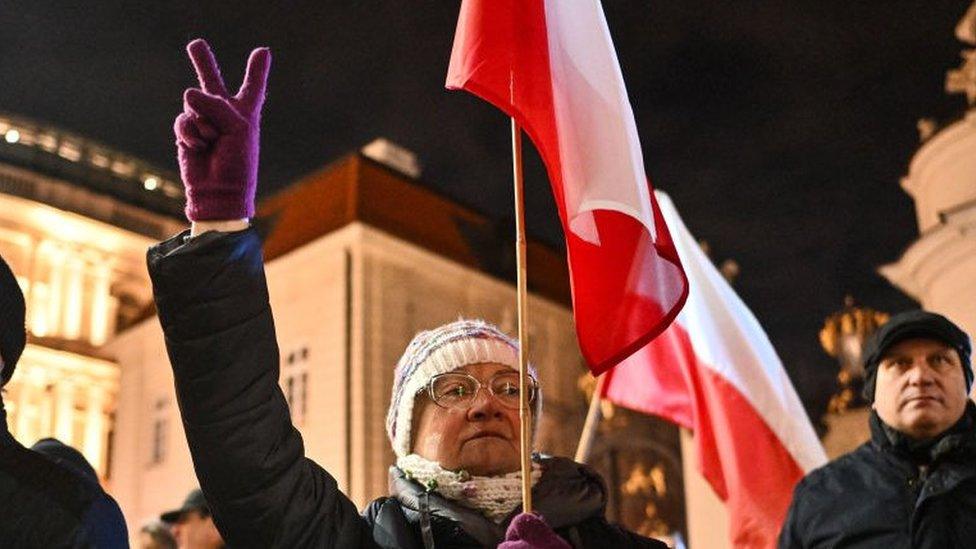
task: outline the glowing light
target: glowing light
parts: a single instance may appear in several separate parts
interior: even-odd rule
[[[116,160],[111,166],[111,170],[117,174],[126,177],[131,176],[135,168],[135,164],[129,161],[120,160]]]
[[[95,269],[90,308],[90,342],[97,346],[103,344],[108,338],[113,327],[110,323],[117,307],[117,300],[110,295],[111,287],[111,268],[107,261],[101,261]]]
[[[84,284],[85,272],[84,264],[77,257],[69,256],[66,262],[65,271],[66,279],[62,296],[63,303],[61,323],[61,335],[68,339],[77,339],[81,336],[82,328],[82,315],[84,306],[85,290]]]
[[[99,153],[93,152],[90,157],[90,162],[95,166],[102,168],[109,168],[111,164],[111,159],[106,155]]]
[[[13,144],[19,141],[21,136],[19,131],[15,129],[10,129],[5,133],[4,137],[7,142]]]
[[[55,152],[58,147],[58,141],[56,136],[49,134],[43,134],[38,137],[37,143],[44,149],[49,152]]]
[[[63,142],[58,150],[58,155],[70,161],[76,162],[80,160],[82,155],[79,144],[70,142]]]
[[[149,176],[144,179],[143,184],[145,189],[151,191],[157,189],[159,185],[159,179],[153,176]]]

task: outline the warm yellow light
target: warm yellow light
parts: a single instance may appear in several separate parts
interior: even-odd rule
[[[101,153],[93,152],[90,157],[90,162],[94,165],[100,168],[109,168],[111,164],[111,159],[107,156]]]
[[[50,270],[50,277],[48,281],[46,330],[48,334],[59,335],[61,331],[63,310],[62,305],[64,294],[65,263],[66,255],[65,251],[48,241],[44,241],[41,248],[42,258],[47,259]]]
[[[96,269],[94,282],[92,288],[90,327],[90,342],[96,346],[103,344],[108,338],[110,330],[109,322],[114,308],[114,300],[110,294],[111,276],[111,270],[108,264],[103,262]]]
[[[78,144],[66,141],[62,143],[58,151],[58,155],[71,161],[76,162],[80,160],[82,155],[80,147]]]
[[[48,316],[48,285],[44,282],[39,282],[35,283],[33,292],[31,293],[32,301],[29,308],[30,318],[30,328],[33,335],[40,337],[48,336],[48,324],[47,320]]]
[[[130,161],[116,160],[112,163],[111,170],[117,174],[124,177],[128,177],[132,175],[135,168],[135,164]]]
[[[49,134],[41,134],[37,141],[40,146],[45,150],[49,152],[55,152],[58,147],[58,141],[56,136]]]
[[[76,257],[70,257],[66,263],[66,272],[67,278],[63,295],[63,318],[61,319],[62,335],[69,339],[76,339],[80,337],[82,329],[83,300],[86,296],[84,285],[84,264]]]
[[[5,134],[5,138],[6,142],[13,144],[18,142],[21,136],[19,131],[15,129],[9,129]]]
[[[151,191],[157,189],[159,185],[159,179],[153,176],[149,176],[144,179],[143,185],[145,189]]]

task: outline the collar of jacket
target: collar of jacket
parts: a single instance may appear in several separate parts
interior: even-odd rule
[[[591,518],[603,516],[607,501],[607,489],[601,477],[589,467],[566,458],[545,456],[533,456],[542,467],[542,476],[533,489],[533,510],[541,514],[553,530],[577,524]],[[501,524],[496,524],[476,510],[447,499],[435,492],[430,492],[427,506],[432,517],[448,519],[456,523],[469,535],[480,543],[494,545],[504,536],[506,527],[511,518],[522,511],[520,506]],[[421,513],[421,495],[426,491],[420,484],[407,478],[403,472],[395,466],[390,469],[390,492],[405,508]]]
[[[871,411],[869,422],[872,442],[882,450],[903,456],[918,464],[932,463],[959,454],[976,454],[976,404],[969,400],[961,418],[951,427],[933,439],[925,440],[917,440],[897,430],[883,422],[874,410]]]
[[[18,444],[10,432],[8,428],[6,411],[3,405],[2,397],[0,400],[0,447],[4,447]]]

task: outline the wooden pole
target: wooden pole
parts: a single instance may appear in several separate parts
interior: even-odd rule
[[[524,202],[524,192],[522,164],[521,129],[516,120],[511,118],[513,162],[514,195],[515,203],[517,274],[517,309],[519,348],[520,418],[520,439],[523,512],[532,512],[531,479],[531,410],[529,406],[528,341],[526,264],[526,244]]]
[[[589,406],[588,411],[574,459],[577,463],[586,463],[590,455],[593,440],[595,439],[596,429],[602,416],[600,406],[601,400],[600,396],[604,385],[605,375],[602,374],[596,378],[596,384]]]

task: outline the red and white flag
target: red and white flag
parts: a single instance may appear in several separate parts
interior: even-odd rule
[[[447,77],[447,88],[470,91],[515,118],[533,142],[545,163],[565,234],[578,339],[583,355],[594,374],[602,373],[648,343],[672,321],[687,295],[687,283],[666,225],[656,205],[645,172],[633,114],[601,5],[598,0],[463,0]]]
[[[758,321],[703,252],[665,193],[656,192],[662,215],[670,228],[690,284],[688,300],[673,324],[655,340],[605,375],[603,397],[625,407],[663,417],[693,431],[699,460],[697,467],[728,508],[732,545],[737,548],[773,548],[792,497],[792,489],[805,473],[826,463],[826,455],[775,350]]]

